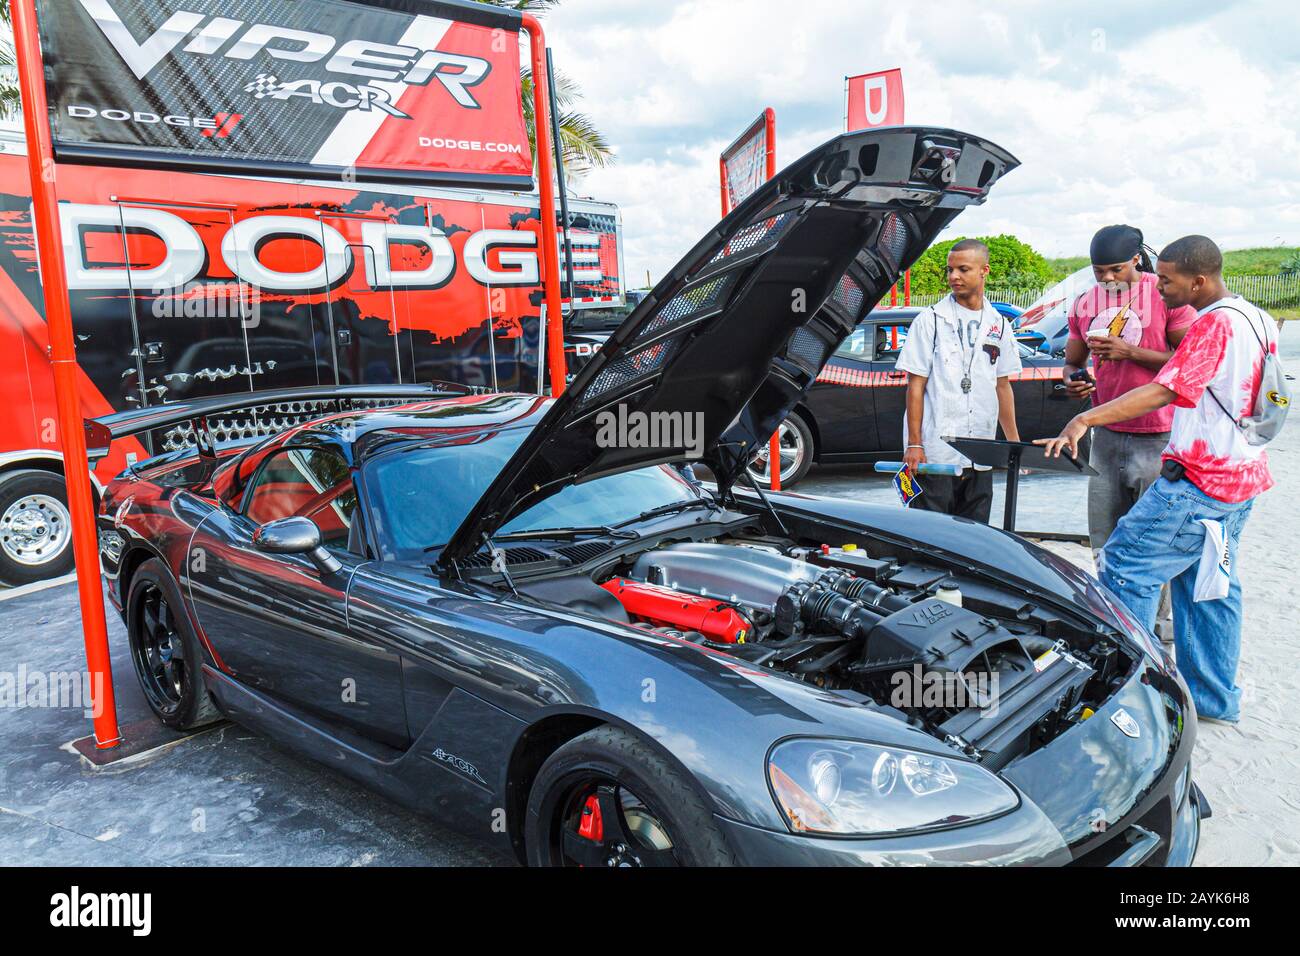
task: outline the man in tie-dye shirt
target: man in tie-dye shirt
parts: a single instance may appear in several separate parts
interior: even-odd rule
[[[1088,427],[1126,420],[1173,404],[1175,410],[1161,476],[1119,524],[1102,552],[1101,580],[1149,630],[1153,627],[1160,589],[1167,581],[1171,586],[1176,636],[1177,662],[1202,718],[1231,722],[1239,719],[1241,691],[1235,683],[1240,647],[1242,604],[1236,565],[1239,538],[1255,498],[1273,485],[1265,448],[1250,444],[1237,419],[1253,414],[1266,353],[1277,353],[1277,326],[1269,315],[1226,289],[1222,280],[1222,256],[1216,244],[1202,236],[1187,236],[1169,245],[1159,256],[1159,293],[1170,308],[1193,305],[1199,316],[1153,382],[1075,417],[1058,438],[1043,441],[1054,456],[1067,446],[1073,456]],[[1195,583],[1206,535],[1204,521],[1217,522],[1224,532],[1231,568],[1228,596],[1222,599],[1194,601]]]

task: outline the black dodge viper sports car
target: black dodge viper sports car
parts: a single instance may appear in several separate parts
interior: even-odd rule
[[[849,863],[1185,865],[1193,858],[1207,805],[1190,778],[1196,719],[1187,689],[1158,645],[1090,576],[1009,533],[946,516],[739,487],[754,452],[808,390],[833,351],[962,207],[979,202],[1017,160],[995,145],[948,129],[894,128],[839,136],[784,170],[721,222],[637,308],[558,399],[421,387],[357,386],[215,398],[122,413],[90,425],[90,447],[146,432],[176,446],[126,470],[103,495],[100,538],[110,593],[125,617],[135,670],[161,721],[183,729],[225,716],[536,864],[589,866]],[[218,440],[251,422],[272,434],[255,444]],[[717,482],[704,487],[681,462],[696,456]],[[303,424],[275,417],[317,408]]]

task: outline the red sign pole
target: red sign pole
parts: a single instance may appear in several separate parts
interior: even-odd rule
[[[87,662],[91,679],[94,738],[99,749],[112,748],[121,742],[117,721],[101,582],[93,499],[86,453],[83,418],[77,384],[78,375],[59,216],[53,154],[34,0],[11,0],[16,66],[21,91],[33,201],[33,226],[36,233],[56,399],[58,432],[62,451]]]
[[[770,107],[765,109],[762,115],[766,141],[765,162],[765,180],[771,180],[776,175],[776,151],[775,146],[776,124],[774,110]],[[780,426],[769,439],[769,481],[771,490],[781,491],[780,472]],[[730,191],[728,187],[727,152],[725,151],[720,157],[721,214],[724,219],[730,212]]]
[[[780,425],[769,440],[769,484],[772,491],[781,491]],[[767,142],[766,165],[766,180],[772,179],[776,175],[775,122],[775,111],[768,107],[764,113]]]
[[[523,14],[522,22],[529,35],[533,81],[535,138],[541,223],[541,245],[540,256],[547,321],[546,355],[552,397],[557,397],[564,391],[567,373],[563,344],[563,325],[558,257],[559,238],[556,217],[556,204],[548,96],[549,80],[545,51],[545,36],[540,22],[531,14]]]

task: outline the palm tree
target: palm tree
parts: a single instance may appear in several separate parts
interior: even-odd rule
[[[16,65],[9,0],[0,0],[0,119],[5,119],[19,115],[21,111],[21,100],[16,71]]]
[[[566,173],[580,175],[596,167],[611,165],[615,160],[614,152],[603,135],[586,115],[572,108],[581,97],[581,91],[575,82],[557,70],[555,74],[556,95],[561,144]],[[536,149],[532,70],[528,67],[521,69],[524,117],[531,147],[535,157]],[[559,4],[560,0],[476,0],[481,3],[511,8],[539,15]]]

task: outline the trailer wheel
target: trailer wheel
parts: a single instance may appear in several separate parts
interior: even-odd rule
[[[72,531],[63,476],[38,469],[23,469],[0,475],[0,582],[11,585],[22,585],[59,576],[70,572],[73,566]]]

